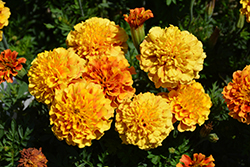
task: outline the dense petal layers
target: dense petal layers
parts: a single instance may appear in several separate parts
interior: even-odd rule
[[[125,14],[124,15],[124,20],[129,23],[130,27],[136,29],[140,26],[143,25],[145,21],[153,17],[154,17],[154,16],[151,10],[146,10],[146,12],[144,7],[142,7],[140,8],[130,9],[130,13],[129,15]]]
[[[11,12],[10,14],[10,10],[9,8],[4,6],[5,2],[4,2],[1,0],[0,1],[0,29],[1,29],[5,26],[7,26],[9,22],[8,20],[10,16]]]
[[[195,153],[194,155],[193,153],[193,160],[187,155],[183,154],[180,160],[180,162],[185,163],[183,164],[179,163],[175,166],[178,167],[213,167],[216,165],[213,162],[215,161],[212,155],[210,155],[210,156],[206,158],[205,155],[204,155],[200,153],[199,154]]]
[[[22,63],[25,63],[26,61],[26,59],[25,58],[21,58],[17,59],[18,52],[14,51],[12,53],[10,49],[8,49],[1,52],[0,57],[0,83],[4,82],[5,81],[13,83],[13,77],[17,75],[18,73],[17,69],[18,70],[21,70],[23,68]]]
[[[240,12],[241,14],[246,16],[246,21],[249,22],[250,22],[250,0],[240,0],[240,4],[242,4],[242,9],[241,7]]]
[[[229,115],[235,119],[236,119],[241,122],[245,123],[250,124],[250,75],[250,65],[248,65],[241,71],[239,70],[233,73],[233,78],[232,82],[228,83],[228,85],[224,87],[223,91],[222,93],[228,108],[230,110]]]
[[[159,96],[155,96],[154,94],[147,92],[149,93],[140,94],[134,97],[133,100],[129,99],[120,104],[117,110],[115,127],[119,134],[121,139],[122,139],[123,143],[137,145],[141,149],[147,150],[161,146],[162,141],[166,138],[173,129],[172,120],[172,114],[170,110],[170,106],[167,102],[167,100]]]
[[[48,161],[42,152],[42,150],[40,147],[38,151],[36,148],[30,148],[26,149],[24,148],[21,152],[20,150],[21,156],[21,157],[18,162],[20,163],[16,166],[19,167],[47,167],[46,163],[48,162]]]
[[[159,27],[154,27],[149,30],[149,33],[141,44],[140,47],[141,54],[136,56],[139,61],[141,69],[148,73],[148,78],[155,83],[156,88],[159,88],[160,86],[168,88],[168,87],[173,88],[179,84],[186,84],[190,83],[194,79],[199,79],[199,71],[203,70],[203,65],[204,59],[206,55],[203,51],[203,46],[201,42],[193,35],[187,31],[180,31],[177,27],[170,25],[170,27],[163,29]]]
[[[79,79],[84,71],[84,67],[86,63],[86,61],[82,59],[72,51],[67,50],[63,48],[57,48],[52,51],[45,51],[38,54],[31,64],[32,65],[28,73],[29,79],[29,90],[31,94],[35,96],[38,101],[47,104],[51,104],[54,98],[56,91],[64,88],[75,79]]]
[[[102,58],[90,59],[90,60],[86,66],[86,70],[83,74],[82,77],[86,80],[101,85],[101,86],[106,97],[112,101],[111,105],[116,108],[124,99],[128,98],[132,98],[135,92],[135,90],[132,86],[133,82],[131,72],[132,74],[133,68],[129,68],[130,65],[125,57],[113,56],[103,56]]]
[[[113,117],[114,109],[110,106],[111,101],[105,97],[102,90],[100,85],[83,81],[70,84],[67,88],[63,90],[55,96],[55,99],[51,106],[49,113],[50,117],[50,124],[53,125],[52,130],[57,138],[61,140],[65,139],[68,145],[78,145],[79,148],[82,148],[86,146],[90,146],[93,139],[100,139],[104,135],[104,131],[110,129],[111,123],[110,117]]]
[[[208,120],[208,116],[210,113],[210,109],[212,105],[211,99],[210,99],[209,95],[205,93],[203,88],[201,84],[193,81],[191,84],[187,85],[179,85],[176,89],[172,89],[168,94],[161,93],[160,95],[163,97],[167,98],[170,102],[171,108],[171,110],[174,116],[173,115],[174,121],[172,122],[179,121],[178,129],[180,132],[189,131],[194,131],[196,127],[196,123],[200,125],[204,124],[205,120]]]
[[[112,52],[112,50],[121,50],[125,51],[127,50],[127,46],[126,42],[128,39],[128,37],[124,29],[119,26],[120,25],[115,25],[115,23],[107,19],[94,17],[89,19],[74,26],[75,30],[70,32],[67,37],[66,42],[68,46],[69,47],[75,51],[81,58],[88,59],[94,56],[98,56]]]

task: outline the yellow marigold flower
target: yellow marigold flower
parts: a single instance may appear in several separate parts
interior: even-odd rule
[[[173,122],[180,121],[179,126],[178,124],[178,129],[180,132],[189,131],[194,131],[196,127],[196,123],[200,125],[204,124],[205,120],[208,120],[208,116],[210,113],[210,109],[212,105],[211,99],[210,98],[208,94],[206,94],[201,84],[197,82],[192,82],[191,84],[187,85],[179,85],[177,89],[173,89],[167,94],[161,93],[160,95],[163,97],[167,98],[170,102],[171,108],[171,110],[173,114]]]
[[[21,156],[21,157],[18,162],[19,162],[18,166],[16,167],[47,167],[46,163],[48,162],[48,161],[42,152],[42,150],[40,147],[38,151],[36,148],[30,148],[26,149],[24,148],[21,152],[20,150]]]
[[[249,24],[250,20],[250,0],[240,0],[240,4],[242,4],[242,9],[241,7],[240,12],[241,14],[246,16],[246,20]]]
[[[235,119],[236,119],[241,122],[245,123],[249,125],[250,123],[250,95],[250,88],[249,90],[250,84],[250,65],[248,65],[241,71],[239,70],[233,73],[233,80],[226,86],[224,88],[222,93],[228,108],[230,110],[229,115]]]
[[[147,150],[161,146],[162,141],[166,138],[173,129],[172,118],[172,114],[170,110],[170,106],[167,102],[167,100],[159,96],[155,96],[154,94],[147,92],[148,93],[141,94],[134,96],[133,100],[129,99],[120,104],[117,110],[115,127],[119,134],[124,144],[130,144],[137,145],[141,149]]]
[[[67,37],[66,42],[69,48],[70,46],[81,58],[88,59],[91,57],[95,56],[99,56],[105,54],[110,53],[113,49],[126,51],[127,50],[127,46],[126,42],[128,39],[128,37],[124,29],[114,23],[114,22],[107,19],[94,17],[89,19],[74,26],[75,30],[70,32]]]
[[[179,84],[186,84],[190,83],[194,79],[199,79],[199,73],[203,68],[203,62],[206,55],[203,51],[202,44],[196,37],[187,31],[180,31],[177,27],[170,25],[170,27],[163,29],[159,27],[154,27],[150,29],[149,33],[141,44],[140,47],[141,54],[136,56],[139,61],[141,69],[148,73],[148,78],[155,83],[156,88],[159,88],[161,86],[165,88],[168,87],[174,88]]]
[[[5,2],[4,2],[1,0],[0,1],[0,29],[1,29],[5,26],[7,26],[9,22],[8,21],[8,17],[9,19],[11,12],[10,14],[10,10],[9,8],[4,6]]]
[[[71,82],[75,79],[79,79],[84,71],[84,67],[86,61],[82,59],[72,51],[67,50],[63,48],[57,48],[52,51],[45,51],[38,54],[31,64],[32,65],[28,73],[29,79],[29,90],[32,95],[34,95],[39,102],[42,102],[48,105],[54,100],[55,92],[66,87]]]
[[[135,90],[132,86],[133,82],[131,74],[132,73],[134,68],[129,68],[130,65],[125,57],[121,58],[122,57],[112,56],[102,56],[102,58],[90,59],[87,65],[86,66],[86,70],[83,74],[82,77],[86,80],[101,85],[101,86],[106,97],[112,101],[111,105],[113,106],[111,107],[117,107],[124,99],[128,98],[132,98],[135,92]]]
[[[10,49],[8,49],[1,52],[0,57],[0,84],[5,81],[12,83],[13,81],[13,77],[17,75],[18,73],[17,69],[18,70],[21,70],[23,68],[22,63],[25,63],[26,61],[26,59],[25,58],[21,58],[17,59],[18,52],[14,51],[12,53]]]
[[[216,165],[212,162],[215,161],[212,155],[210,155],[210,156],[206,158],[205,155],[204,155],[200,153],[199,154],[195,153],[194,155],[193,153],[193,160],[187,155],[183,154],[181,158],[179,163],[175,166],[178,167],[213,167]],[[180,163],[180,162],[184,163],[184,165]]]
[[[111,123],[110,117],[113,117],[114,111],[110,104],[112,102],[104,96],[101,86],[93,83],[89,83],[84,81],[85,82],[78,82],[74,84],[70,84],[67,88],[63,90],[55,96],[55,100],[52,104],[49,112],[50,118],[50,124],[53,125],[52,130],[58,139],[61,140],[65,139],[68,145],[78,145],[79,148],[82,148],[86,146],[90,146],[93,139],[100,139],[104,135],[104,131],[110,129]]]

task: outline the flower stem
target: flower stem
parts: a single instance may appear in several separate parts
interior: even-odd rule
[[[6,39],[4,35],[4,33],[2,33],[2,37],[5,50],[10,48],[9,47],[9,46]]]

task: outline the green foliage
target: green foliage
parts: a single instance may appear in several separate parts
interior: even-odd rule
[[[18,52],[18,57],[25,57],[27,61],[24,66],[25,72],[29,70],[31,63],[38,53],[60,47],[66,47],[65,39],[69,32],[73,29],[75,25],[91,17],[102,17],[107,18],[124,28],[126,32],[130,37],[128,41],[129,50],[125,55],[129,62],[135,69],[137,74],[133,75],[133,86],[136,90],[136,94],[146,92],[160,93],[169,91],[165,88],[156,89],[153,82],[149,80],[146,73],[140,70],[139,62],[135,57],[138,53],[133,44],[131,39],[130,26],[123,19],[123,14],[128,14],[130,9],[143,6],[152,10],[154,17],[145,22],[145,30],[146,34],[152,26],[167,27],[171,24],[177,26],[182,30],[186,30],[195,35],[202,43],[207,56],[204,63],[204,67],[200,74],[199,82],[204,86],[205,90],[209,95],[213,104],[209,118],[205,123],[212,122],[213,126],[211,133],[216,133],[220,140],[213,144],[206,138],[200,137],[199,133],[202,127],[197,126],[195,132],[178,132],[176,123],[175,128],[159,147],[148,151],[142,150],[135,146],[123,144],[117,133],[113,122],[110,130],[99,140],[94,140],[91,146],[80,149],[76,146],[68,146],[65,141],[59,141],[52,132],[49,117],[49,107],[38,102],[31,96],[28,90],[28,81],[27,76],[23,78],[16,78],[13,84],[7,83],[7,85],[1,84],[0,91],[0,166],[17,166],[21,149],[30,147],[41,148],[48,160],[48,166],[58,167],[89,166],[97,167],[112,166],[134,166],[145,167],[149,166],[170,167],[175,167],[184,153],[192,157],[193,153],[202,153],[208,156],[212,154],[215,160],[216,166],[240,166],[245,167],[250,166],[248,158],[250,154],[250,131],[249,126],[239,122],[228,115],[228,110],[221,93],[223,89],[232,79],[233,71],[241,70],[250,63],[250,49],[249,45],[250,35],[250,28],[249,23],[244,23],[243,27],[237,27],[240,6],[239,1],[227,0],[216,1],[212,14],[208,14],[209,0],[193,0],[189,1],[179,0],[158,0],[150,1],[140,0],[136,1],[128,0],[92,0],[88,1],[78,0],[6,0],[6,5],[12,10],[8,25],[3,30],[7,45],[3,42],[0,43],[1,51],[9,48]]]

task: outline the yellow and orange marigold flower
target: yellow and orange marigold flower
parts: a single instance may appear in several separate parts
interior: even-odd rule
[[[68,35],[66,40],[67,46],[74,50],[81,58],[88,59],[94,56],[98,56],[109,53],[113,50],[121,50],[125,51],[127,50],[127,46],[126,42],[128,39],[128,37],[124,29],[114,23],[114,22],[107,19],[94,17],[89,19],[74,26],[75,30],[70,32]]]
[[[204,155],[200,153],[199,154],[195,153],[194,155],[193,153],[193,160],[187,155],[183,154],[181,158],[179,163],[175,166],[178,167],[213,167],[216,165],[213,162],[215,161],[212,155],[210,155],[210,156],[206,158],[205,155]],[[185,164],[182,164],[183,162]],[[182,163],[180,163],[181,161]]]
[[[9,8],[4,6],[5,2],[4,2],[1,0],[0,1],[0,29],[1,29],[5,26],[7,26],[9,22],[8,20],[10,16],[11,12],[10,14],[10,10]],[[2,33],[4,32],[0,31],[0,41],[2,41]]]
[[[151,10],[146,10],[146,12],[144,7],[142,7],[140,8],[130,9],[130,13],[129,15],[125,14],[124,15],[124,20],[129,23],[130,27],[136,28],[135,29],[144,24],[145,21],[153,17],[154,17],[154,16]]]
[[[241,71],[239,70],[233,73],[233,80],[226,86],[224,88],[222,93],[228,108],[230,110],[229,115],[235,119],[236,119],[241,122],[245,123],[249,125],[250,123],[250,74],[250,65],[248,65]]]
[[[8,49],[1,52],[0,59],[0,84],[5,81],[12,83],[13,81],[13,77],[17,75],[18,73],[17,69],[18,70],[21,70],[23,68],[22,63],[25,63],[26,61],[26,59],[25,58],[21,58],[17,59],[18,52],[14,51],[12,53],[10,49]]]
[[[240,0],[240,4],[242,4],[242,9],[241,7],[240,12],[241,14],[246,16],[246,21],[249,22],[250,22],[250,0]]]
[[[20,151],[21,155],[21,157],[18,162],[19,162],[18,166],[16,167],[47,167],[46,163],[48,162],[48,161],[42,152],[42,151],[41,147],[38,151],[36,148],[29,148],[27,149],[22,149],[24,150]]]
[[[170,109],[170,105],[168,104],[166,99],[148,92],[148,93],[141,94],[134,96],[133,100],[129,99],[120,104],[117,110],[115,127],[118,132],[120,137],[124,144],[130,144],[137,145],[141,149],[147,150],[155,148],[161,145],[162,141],[166,138],[173,129],[172,118],[172,114]]]
[[[173,122],[179,121],[178,129],[180,132],[189,131],[194,131],[196,127],[196,123],[200,125],[204,124],[205,120],[208,120],[208,116],[210,113],[210,109],[212,105],[211,99],[210,98],[208,94],[206,94],[201,84],[197,82],[192,82],[191,84],[187,85],[179,85],[177,89],[172,89],[168,94],[164,93],[160,93],[161,96],[164,97],[170,101],[171,109],[171,110],[173,114]]]
[[[110,106],[111,101],[105,97],[102,90],[100,85],[83,81],[70,84],[67,88],[63,90],[55,96],[55,100],[52,104],[49,112],[50,118],[50,124],[53,125],[52,130],[57,138],[61,140],[65,139],[68,145],[77,145],[80,149],[86,146],[90,146],[93,139],[100,139],[104,135],[104,131],[110,129],[112,119],[109,118],[113,117],[114,109]]]
[[[57,48],[52,51],[45,51],[38,54],[37,58],[35,58],[31,64],[32,65],[28,73],[29,79],[29,90],[32,95],[34,95],[39,102],[42,102],[48,105],[51,104],[54,99],[55,93],[58,90],[65,88],[71,82],[76,79],[79,79],[83,72],[84,72],[84,68],[86,61],[82,59],[77,55],[76,55],[74,51],[70,51],[63,48]]]
[[[203,68],[203,62],[206,55],[203,51],[202,44],[196,37],[187,31],[180,31],[177,27],[170,25],[170,27],[163,29],[159,27],[154,27],[150,29],[149,33],[141,44],[140,49],[141,54],[136,56],[139,61],[141,69],[148,73],[148,78],[155,83],[156,88],[159,88],[161,86],[165,88],[173,88],[180,84],[186,84],[190,83],[194,79],[199,79],[199,73]]]
[[[134,68],[129,68],[130,65],[125,57],[109,56],[103,56],[102,58],[90,59],[87,65],[86,66],[86,70],[83,74],[82,77],[86,80],[101,85],[101,86],[106,97],[112,101],[111,105],[113,106],[111,107],[117,107],[124,99],[128,98],[132,98],[135,92],[135,90],[132,86],[133,82],[131,73],[132,74],[134,70]]]

